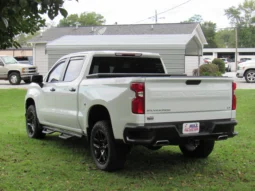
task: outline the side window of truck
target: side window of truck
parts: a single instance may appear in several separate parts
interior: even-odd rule
[[[75,58],[71,58],[69,62],[65,73],[64,80],[66,82],[70,82],[74,80],[79,76],[82,69],[82,68],[84,61],[84,57],[73,57]]]
[[[61,81],[61,78],[65,64],[65,60],[61,61],[51,70],[51,71],[48,77],[47,81],[48,83],[52,83]]]

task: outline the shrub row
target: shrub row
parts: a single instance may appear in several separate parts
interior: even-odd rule
[[[199,67],[199,72],[200,76],[222,76],[223,73],[225,73],[225,64],[223,60],[217,58],[212,61],[212,64],[204,64]],[[196,76],[198,76],[198,69],[194,69],[193,71],[193,75]]]

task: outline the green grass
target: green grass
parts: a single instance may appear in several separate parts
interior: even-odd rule
[[[58,138],[57,134],[48,136],[43,140],[36,140],[28,138],[25,131],[24,110],[24,102],[25,90],[0,90],[0,174],[0,191],[7,190],[77,190],[218,190],[255,190],[255,99],[255,90],[237,90],[237,97],[238,104],[237,113],[237,119],[239,123],[235,130],[240,133],[237,137],[224,141],[216,142],[215,148],[212,154],[206,159],[193,160],[184,158],[178,148],[173,146],[165,147],[158,151],[150,151],[142,147],[135,148],[129,156],[125,168],[121,171],[109,173],[97,170],[92,160],[86,141],[82,139],[64,140]]]

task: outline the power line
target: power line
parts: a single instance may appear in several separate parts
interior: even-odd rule
[[[189,0],[185,2],[176,6],[169,9],[165,11],[161,12],[156,15],[159,15],[165,13],[179,7],[191,1],[192,0]],[[154,17],[154,15],[151,16],[145,19],[135,22],[136,23],[137,23],[147,20],[152,17]]]

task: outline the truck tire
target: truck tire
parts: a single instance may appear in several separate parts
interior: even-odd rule
[[[245,72],[245,79],[247,83],[255,83],[255,70],[247,70],[249,71]]]
[[[8,77],[8,79],[11,85],[19,85],[21,81],[21,78],[19,73],[17,72],[11,72]]]
[[[191,144],[181,145],[179,146],[184,156],[198,158],[204,158],[208,157],[213,150],[215,141],[213,140],[200,140],[199,144],[196,146]]]
[[[26,129],[27,133],[30,138],[40,139],[45,137],[45,134],[41,131],[43,131],[43,129],[41,125],[38,120],[35,107],[34,105],[30,105],[26,111]]]
[[[90,147],[92,156],[94,161],[95,161],[96,165],[100,170],[107,171],[112,171],[117,170],[123,168],[126,160],[126,155],[128,154],[129,150],[128,145],[121,144],[116,142],[114,139],[113,133],[111,127],[111,125],[109,121],[98,121],[94,126],[92,129],[90,139]]]

